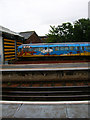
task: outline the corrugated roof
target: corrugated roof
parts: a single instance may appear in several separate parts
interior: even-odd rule
[[[2,26],[0,26],[0,32],[9,33],[10,34],[17,35],[21,37],[24,37],[18,33],[14,32],[9,29]]]
[[[27,31],[25,32],[21,32],[18,34],[22,35],[25,39],[27,39],[36,31]]]

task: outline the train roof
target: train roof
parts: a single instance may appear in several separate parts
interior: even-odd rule
[[[47,46],[51,47],[62,46],[80,46],[80,45],[84,46],[87,45],[85,46],[90,45],[90,42],[76,42],[74,43],[39,43],[35,44],[37,43],[33,44],[23,44],[18,47],[22,47],[24,46],[37,47],[49,47]]]

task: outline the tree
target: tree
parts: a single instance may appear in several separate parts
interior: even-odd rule
[[[88,42],[90,39],[90,19],[82,19],[84,18],[80,19],[74,22],[74,24],[69,23],[71,22],[64,23],[61,25],[56,26],[58,27],[53,26],[49,26],[52,28],[48,31],[50,32],[46,35],[48,36],[47,42],[56,42],[54,43],[63,42]]]
[[[49,32],[47,36],[48,36],[47,41],[47,42],[51,43],[49,42],[53,43],[57,43],[59,41],[60,37],[59,35],[58,37],[58,33],[57,28],[54,27],[56,26],[49,26],[51,27],[51,31],[50,29]]]
[[[80,19],[74,23],[74,40],[78,42],[89,42],[90,40],[90,19]]]

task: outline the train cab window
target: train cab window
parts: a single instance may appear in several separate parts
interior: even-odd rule
[[[21,52],[21,50],[23,49],[19,48],[19,52]]]
[[[32,48],[29,48],[29,51],[32,51]]]
[[[65,47],[65,50],[69,50],[69,47]]]
[[[64,50],[64,47],[60,47],[60,50]]]
[[[70,50],[74,50],[74,47],[72,46],[71,45]]]
[[[86,46],[86,50],[90,50],[90,46]]]
[[[25,48],[23,48],[23,52],[25,52]]]

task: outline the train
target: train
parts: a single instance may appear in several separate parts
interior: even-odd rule
[[[90,56],[90,42],[83,42],[79,43],[81,42],[78,42],[74,43],[40,43],[34,44],[36,43],[32,44],[23,44],[18,47],[17,56],[19,58],[24,58],[29,57],[27,58],[36,57],[56,57],[56,56],[60,57],[65,56],[63,57],[72,56],[70,57],[75,56],[88,56],[86,57]]]

